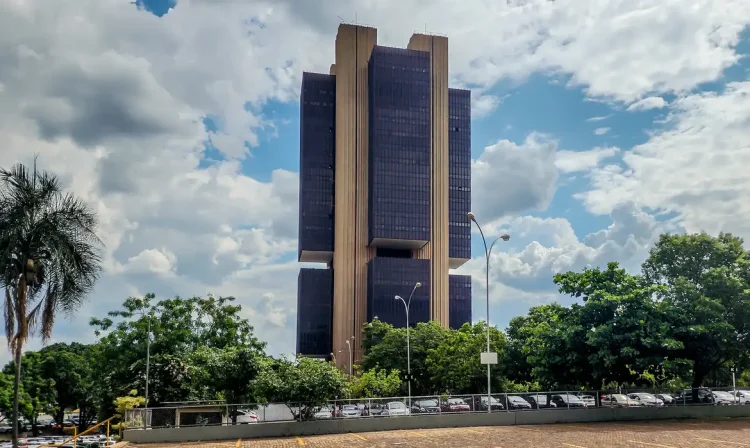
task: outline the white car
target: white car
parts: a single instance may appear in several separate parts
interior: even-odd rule
[[[750,405],[750,391],[746,390],[738,390],[733,393],[733,394],[736,398],[737,403],[740,404],[746,405]]]
[[[246,410],[235,410],[236,416],[236,424],[254,424],[259,422],[259,416],[254,412]],[[224,424],[225,426],[233,424],[233,420],[231,416],[224,416]]]
[[[390,402],[386,404],[386,406],[381,415],[386,416],[398,416],[409,415],[409,410],[404,403],[400,402]]]
[[[317,409],[313,416],[314,420],[319,420],[332,419],[333,417],[333,412],[331,408],[327,407],[322,407]]]
[[[664,406],[664,401],[649,393],[632,393],[627,395],[629,399],[636,400],[641,406],[657,406],[659,407]]]
[[[361,411],[358,405],[343,405],[340,411],[340,416],[344,418],[356,418],[361,416]]]

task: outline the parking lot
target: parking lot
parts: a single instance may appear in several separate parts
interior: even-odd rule
[[[690,421],[663,421],[657,422],[568,424],[529,426],[509,426],[412,430],[268,439],[234,440],[219,442],[200,442],[176,444],[161,444],[139,445],[144,448],[242,448],[343,447],[381,448],[394,446],[434,448],[451,447],[469,448],[480,447],[505,448],[607,448],[614,447],[643,448],[663,448],[750,447],[750,419],[736,420]]]

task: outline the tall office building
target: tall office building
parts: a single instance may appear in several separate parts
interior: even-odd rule
[[[377,45],[377,29],[341,23],[335,41],[335,60],[329,74],[303,73],[301,103],[299,261],[324,263],[320,269],[302,268],[298,278],[297,353],[322,358],[334,353],[340,366],[348,363],[350,346],[355,361],[361,358],[360,344],[363,325],[375,317],[402,328],[406,322],[403,304],[393,296],[408,297],[417,282],[410,308],[410,324],[434,320],[447,327],[458,327],[471,320],[471,277],[448,273],[470,259],[470,222],[466,219],[470,208],[470,91],[448,88],[448,38],[414,33],[405,49]]]

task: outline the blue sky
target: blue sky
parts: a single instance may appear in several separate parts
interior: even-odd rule
[[[437,0],[426,7],[392,0],[340,2],[163,0],[115,1],[61,0],[46,6],[0,6],[0,41],[17,50],[0,56],[0,136],[6,145],[0,156],[0,165],[28,161],[30,153],[39,153],[42,165],[57,172],[71,190],[93,204],[102,218],[101,235],[105,243],[105,275],[81,312],[58,321],[54,339],[90,341],[94,336],[84,323],[116,306],[128,296],[154,292],[161,296],[235,295],[273,354],[293,352],[296,315],[296,242],[299,147],[299,85],[302,71],[328,71],[340,15],[378,28],[379,44],[404,47],[413,30],[428,28],[449,37],[452,85],[472,89],[475,107],[472,125],[473,207],[488,234],[511,233],[512,239],[493,254],[491,273],[491,321],[501,326],[533,305],[569,299],[558,295],[551,281],[553,274],[618,261],[635,272],[660,232],[729,231],[750,239],[750,180],[743,167],[749,162],[750,6],[738,0],[696,0],[689,9],[677,0],[659,2],[606,0],[498,2]],[[478,233],[472,241],[474,258],[459,271],[474,276],[474,318],[484,319],[483,256]]]

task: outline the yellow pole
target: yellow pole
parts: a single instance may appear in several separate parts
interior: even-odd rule
[[[109,446],[110,442],[110,423],[108,420],[107,425],[107,430],[106,435],[107,437],[105,445],[108,446]]]
[[[73,442],[74,448],[77,448],[77,426],[74,426],[74,438]]]

